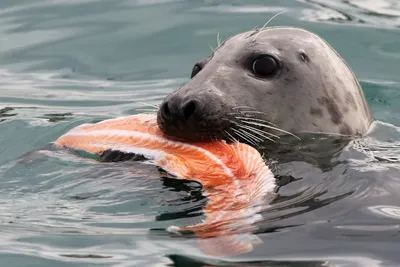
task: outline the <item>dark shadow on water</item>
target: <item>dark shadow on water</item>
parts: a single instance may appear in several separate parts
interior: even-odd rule
[[[68,120],[72,118],[73,114],[69,112],[67,113],[59,113],[45,114],[41,117],[38,118],[46,119],[49,122],[56,122]]]
[[[3,122],[7,120],[7,118],[18,116],[17,109],[19,110],[23,109],[27,110],[28,109],[38,109],[35,107],[5,107],[1,109],[0,110],[0,122]]]
[[[321,200],[317,199],[327,193],[327,190],[323,191],[324,192],[319,192],[313,195],[308,195],[306,199],[302,200],[296,199],[297,196],[302,194],[300,192],[298,195],[287,197],[288,196],[283,197],[279,196],[274,200],[272,204],[275,204],[275,208],[269,210],[262,213],[264,217],[263,221],[259,223],[257,233],[268,233],[275,232],[280,229],[291,227],[300,226],[300,225],[273,227],[268,226],[269,221],[275,222],[276,221],[278,222],[284,219],[297,216],[303,214],[307,214],[313,211],[321,208],[343,199],[352,195],[354,191],[347,192],[337,196]],[[280,215],[279,211],[291,210],[289,209],[294,209],[297,211]],[[283,205],[276,205],[280,203]]]
[[[296,135],[302,139],[300,140],[290,136],[283,136],[278,142],[265,144],[261,152],[265,155],[272,170],[275,173],[276,168],[279,168],[279,165],[284,163],[298,161],[308,163],[319,168],[324,172],[331,170],[334,167],[342,162],[335,160],[335,159],[354,137],[333,135],[317,134],[311,134],[308,133],[304,134],[298,134]],[[286,179],[292,180],[295,178],[286,177]]]
[[[60,256],[69,258],[84,259],[105,259],[114,258],[111,256],[107,256],[92,254],[60,254]]]
[[[112,162],[131,161],[144,161],[146,158],[144,156],[133,153],[128,153],[112,150],[106,150],[100,156],[99,161],[104,162]]]
[[[318,267],[327,266],[325,261],[278,261],[274,260],[258,261],[249,261],[237,262],[233,263],[233,262],[220,261],[217,263],[211,262],[211,259],[208,263],[206,260],[197,259],[180,255],[168,255],[167,257],[174,263],[167,266],[174,267],[233,267],[245,267],[249,266],[268,267]]]
[[[193,181],[189,181],[173,179],[166,177],[162,177],[162,185],[171,192],[186,192],[187,194],[179,199],[183,203],[202,203],[202,205],[197,205],[192,208],[181,209],[183,208],[181,207],[177,210],[169,212],[165,212],[156,216],[156,221],[166,221],[178,219],[183,218],[187,218],[196,217],[203,214],[203,208],[206,204],[207,200],[207,196],[204,196],[201,184]],[[177,209],[174,204],[175,207],[170,207],[173,209]]]
[[[12,111],[15,109],[10,107],[6,107],[2,109],[0,109],[0,123],[5,121],[7,120],[6,118],[15,116],[18,114],[16,113],[9,113],[7,112]]]

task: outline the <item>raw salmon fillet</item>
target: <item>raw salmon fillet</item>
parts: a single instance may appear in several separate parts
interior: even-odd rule
[[[100,155],[106,151],[113,150],[142,155],[154,164],[173,175],[178,179],[194,180],[202,184],[209,200],[204,210],[206,218],[202,223],[182,228],[170,226],[169,231],[191,230],[197,236],[203,239],[201,246],[209,254],[222,255],[244,253],[252,250],[252,242],[237,229],[255,222],[259,217],[258,213],[261,204],[265,204],[265,197],[273,195],[275,180],[272,173],[257,150],[250,146],[239,142],[228,144],[224,141],[189,143],[174,141],[164,134],[159,128],[154,114],[141,114],[107,120],[93,124],[83,124],[73,129],[55,141],[55,145],[76,150],[82,150],[94,154]],[[218,237],[218,240],[212,242],[207,239]]]

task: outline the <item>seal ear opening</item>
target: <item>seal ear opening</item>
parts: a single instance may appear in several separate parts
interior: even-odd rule
[[[299,56],[300,54],[300,58],[303,62],[307,63],[309,62],[309,58],[307,54],[306,55],[305,51],[301,50]]]

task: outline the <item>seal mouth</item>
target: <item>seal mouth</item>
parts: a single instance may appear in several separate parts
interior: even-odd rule
[[[162,112],[158,112],[157,121],[158,125],[162,132],[171,138],[178,141],[193,142],[202,142],[223,140],[228,143],[241,142],[257,147],[261,144],[268,142],[275,142],[279,139],[281,134],[286,134],[291,135],[297,138],[294,134],[281,129],[271,122],[263,118],[263,113],[249,107],[238,107],[231,108],[229,112],[224,114],[218,113],[210,115],[203,115],[193,124],[182,118],[170,124],[163,116]]]
[[[159,110],[157,118],[157,122],[158,126],[163,133],[169,137],[173,139],[178,141],[193,142],[206,142],[211,141],[224,140],[228,142],[232,142],[232,141],[228,134],[233,126],[232,119],[223,119],[228,117],[228,115],[224,115],[218,114],[203,116],[195,121],[195,123],[191,123],[191,121],[187,121],[185,118],[181,118],[171,123],[162,115]]]

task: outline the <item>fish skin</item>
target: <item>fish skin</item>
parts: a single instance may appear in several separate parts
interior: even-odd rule
[[[86,151],[93,154],[101,155],[104,151],[115,150],[127,153],[141,154],[147,158],[153,163],[173,175],[178,179],[193,180],[201,183],[209,200],[204,210],[206,218],[202,223],[181,228],[174,226],[169,227],[169,231],[176,233],[190,231],[200,238],[200,246],[205,253],[215,256],[226,256],[247,253],[253,249],[253,241],[256,237],[240,228],[252,224],[261,218],[257,214],[265,203],[266,197],[274,194],[275,178],[257,150],[250,146],[239,142],[228,144],[224,141],[184,143],[170,139],[158,128],[155,114],[139,114],[130,116],[106,120],[95,124],[83,124],[71,130],[56,140],[54,144],[59,147]]]

